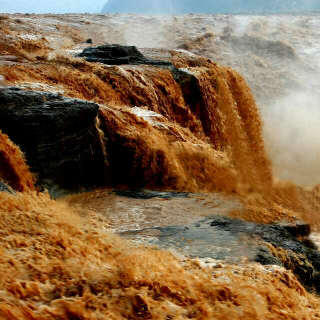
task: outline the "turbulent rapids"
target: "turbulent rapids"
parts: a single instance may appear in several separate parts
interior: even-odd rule
[[[304,159],[285,170],[279,153],[291,156],[294,145],[284,154],[275,139],[271,119],[275,106],[282,107],[284,99],[291,99],[291,90],[301,92],[311,71],[317,74],[317,55],[307,56],[307,45],[297,41],[300,32],[307,41],[316,36],[317,22],[313,16],[294,16],[287,26],[288,16],[180,16],[78,15],[0,15],[0,189],[0,206],[1,223],[0,291],[0,319],[319,319],[320,254],[316,247],[319,224],[320,193],[316,174],[303,173],[303,185],[295,184],[299,166],[307,163]],[[205,246],[205,240],[214,247],[206,260],[206,254],[196,250],[198,244]],[[319,97],[316,80],[307,87],[312,96]],[[204,226],[213,239],[202,239],[197,232]],[[286,28],[292,30],[290,43],[282,40]],[[230,261],[225,252],[237,252],[239,260]],[[291,77],[298,71],[302,80],[294,82]],[[123,45],[138,45],[139,49]],[[283,176],[294,181],[280,180]],[[154,19],[159,27],[155,30]]]

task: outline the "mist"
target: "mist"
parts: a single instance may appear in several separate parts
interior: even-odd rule
[[[264,136],[266,145],[269,155],[273,162],[274,172],[277,177],[283,180],[289,180],[301,185],[312,186],[319,183],[320,179],[320,142],[319,138],[320,130],[320,95],[315,93],[305,92],[294,92],[272,105],[261,109],[264,123]]]
[[[250,49],[245,41],[245,52],[235,50],[240,48],[224,47],[221,55],[229,55],[230,59],[222,62],[226,65],[230,65],[252,82],[257,82],[262,79],[261,91],[267,86],[267,77],[273,78],[276,83],[285,74],[274,73],[270,66],[278,65],[280,69],[292,69],[297,71],[288,73],[288,77],[309,90],[293,89],[283,97],[265,106],[257,99],[264,122],[264,138],[269,155],[273,163],[275,175],[280,179],[292,181],[299,184],[311,186],[320,182],[320,141],[318,137],[320,130],[320,93],[316,92],[315,88],[320,88],[320,77],[303,73],[299,70],[300,62],[305,60],[302,55],[299,60],[290,60],[292,68],[285,64],[284,60],[275,60],[268,56],[266,49],[262,50],[267,56],[259,56],[260,51],[254,52],[242,61],[239,56],[245,56]],[[249,22],[250,16],[239,17],[222,20],[208,21],[214,17],[205,16],[200,19],[209,19],[201,24],[188,20],[188,34],[184,34],[186,27],[182,17],[178,18],[172,16],[152,17],[128,17],[114,26],[116,30],[102,29],[100,37],[106,42],[135,45],[141,48],[174,48],[181,37],[196,37],[202,34],[201,28],[205,26],[206,32],[216,33],[221,32],[222,26],[229,25],[233,27],[235,36],[239,36],[247,30],[246,26]],[[287,11],[320,9],[320,0],[291,1],[261,0],[227,0],[223,1],[167,0],[109,0],[105,8],[111,12],[148,12],[167,13],[178,12],[182,13],[199,12],[206,12],[251,11],[261,11],[280,10]],[[294,45],[298,47],[303,45],[310,51],[309,55],[313,63],[309,70],[320,68],[320,51],[317,33],[312,39],[306,39],[306,33],[320,28],[309,21],[309,16],[304,19],[295,21],[292,16],[277,24],[274,17],[255,21],[255,28],[259,24],[258,36],[261,41],[265,39],[273,39],[277,36],[277,40],[286,41],[288,34],[293,35]],[[54,13],[75,12],[99,12],[107,0],[90,2],[72,0],[64,1],[53,1],[49,3],[41,3],[31,0],[27,3],[23,0],[4,1],[0,0],[0,11],[5,12],[32,12],[41,13],[50,12]],[[251,74],[245,73],[253,66],[245,61],[254,59],[266,67],[254,69]],[[215,61],[217,56],[214,51],[207,56]],[[270,96],[276,93],[268,89]],[[265,69],[270,72],[261,73]],[[218,40],[214,45],[220,45]]]
[[[173,14],[200,13],[204,14],[227,13],[254,12],[285,12],[308,11],[320,10],[320,0],[299,0],[295,1],[289,0],[259,0],[261,1],[253,0],[175,0],[109,0],[103,8],[103,13],[152,13]]]
[[[299,0],[295,1],[285,0],[265,0],[261,1],[253,0],[108,0],[95,0],[91,1],[85,0],[56,0],[45,2],[34,0],[14,0],[10,1],[6,0],[0,0],[0,12],[3,13],[93,13],[100,13],[101,9],[105,13],[186,13],[201,13],[205,14],[216,13],[262,12],[307,11],[320,10],[320,0]]]

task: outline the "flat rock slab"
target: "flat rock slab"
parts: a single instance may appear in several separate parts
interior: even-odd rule
[[[191,224],[180,226],[174,226],[147,228],[142,230],[130,231],[121,233],[122,235],[130,238],[139,237],[150,237],[158,246],[167,249],[173,248],[179,252],[190,257],[209,258],[227,261],[231,263],[237,263],[243,261],[244,258],[266,265],[279,265],[291,270],[300,280],[307,287],[320,291],[319,283],[320,261],[320,252],[305,239],[307,226],[303,224],[299,226],[289,228],[289,225],[268,225],[252,223],[220,216],[212,216]],[[286,258],[282,259],[280,254],[276,254],[277,249],[284,253]],[[159,239],[156,243],[153,238],[155,238]],[[294,235],[290,232],[294,229]],[[297,237],[301,237],[300,241]]]
[[[149,59],[144,56],[135,46],[124,46],[116,44],[107,44],[95,47],[91,47],[84,49],[82,53],[78,54],[77,57],[83,58],[89,62],[97,62],[109,65],[122,65],[126,64],[137,65],[149,65],[161,67],[173,67],[172,63],[166,61]]]
[[[163,192],[159,191],[143,190],[115,190],[114,193],[119,196],[131,198],[144,200],[156,198],[164,199],[181,198],[188,198],[189,194],[190,193],[180,192]]]

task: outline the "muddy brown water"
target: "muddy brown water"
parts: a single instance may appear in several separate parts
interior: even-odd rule
[[[149,245],[171,250],[178,255],[184,255],[189,257],[208,258],[236,263],[246,259],[253,260],[260,247],[260,243],[249,238],[244,235],[236,235],[230,231],[210,226],[210,217],[226,216],[234,210],[242,210],[242,205],[237,198],[220,194],[202,194],[159,192],[146,190],[134,191],[120,191],[100,190],[84,195],[72,196],[65,199],[75,207],[80,208],[84,217],[88,217],[88,212],[94,213],[95,219],[106,225],[106,232],[112,231],[124,238],[139,244]]]
[[[68,197],[64,199],[73,205],[84,210],[89,210],[94,212],[102,219],[108,222],[110,227],[117,233],[139,230],[152,227],[164,227],[192,223],[211,215],[227,215],[230,211],[242,209],[242,205],[236,197],[225,196],[222,194],[186,194],[179,197],[172,197],[171,193],[161,192],[154,192],[154,197],[147,199],[135,198],[131,196],[119,195],[109,190],[99,190],[88,194]]]

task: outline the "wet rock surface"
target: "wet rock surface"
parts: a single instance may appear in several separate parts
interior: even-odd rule
[[[156,244],[163,248],[173,248],[179,252],[192,257],[205,258],[210,258],[227,261],[231,263],[239,263],[246,257],[251,261],[259,262],[263,265],[278,265],[292,271],[306,287],[320,292],[319,282],[320,262],[320,252],[306,242],[313,242],[306,237],[309,233],[310,227],[304,224],[290,225],[291,224],[283,225],[278,224],[274,225],[257,224],[229,218],[222,216],[212,216],[188,225],[148,228],[141,230],[122,232],[122,235],[130,238],[139,236],[143,236],[152,238],[155,244],[154,238],[157,238]]]
[[[14,193],[4,182],[0,181],[0,192],[6,192],[11,194],[15,194]]]
[[[148,190],[115,190],[114,193],[119,196],[131,198],[144,200],[156,198],[164,199],[181,198],[188,198],[189,193],[181,192],[164,192]]]
[[[95,121],[99,108],[97,104],[76,99],[65,98],[57,94],[33,91],[25,91],[12,87],[1,89],[0,94],[1,107],[0,112],[0,128],[3,133],[7,134],[14,143],[18,145],[25,154],[28,163],[32,171],[37,174],[38,183],[59,195],[60,190],[78,190],[82,188],[100,185],[104,178],[104,157],[95,125]]]
[[[106,44],[96,47],[91,47],[84,49],[82,53],[81,53],[76,56],[83,58],[89,62],[97,62],[109,65],[122,65],[126,64],[139,65],[149,65],[161,67],[169,67],[173,65],[167,61],[148,59],[134,46],[124,46],[116,44]]]

